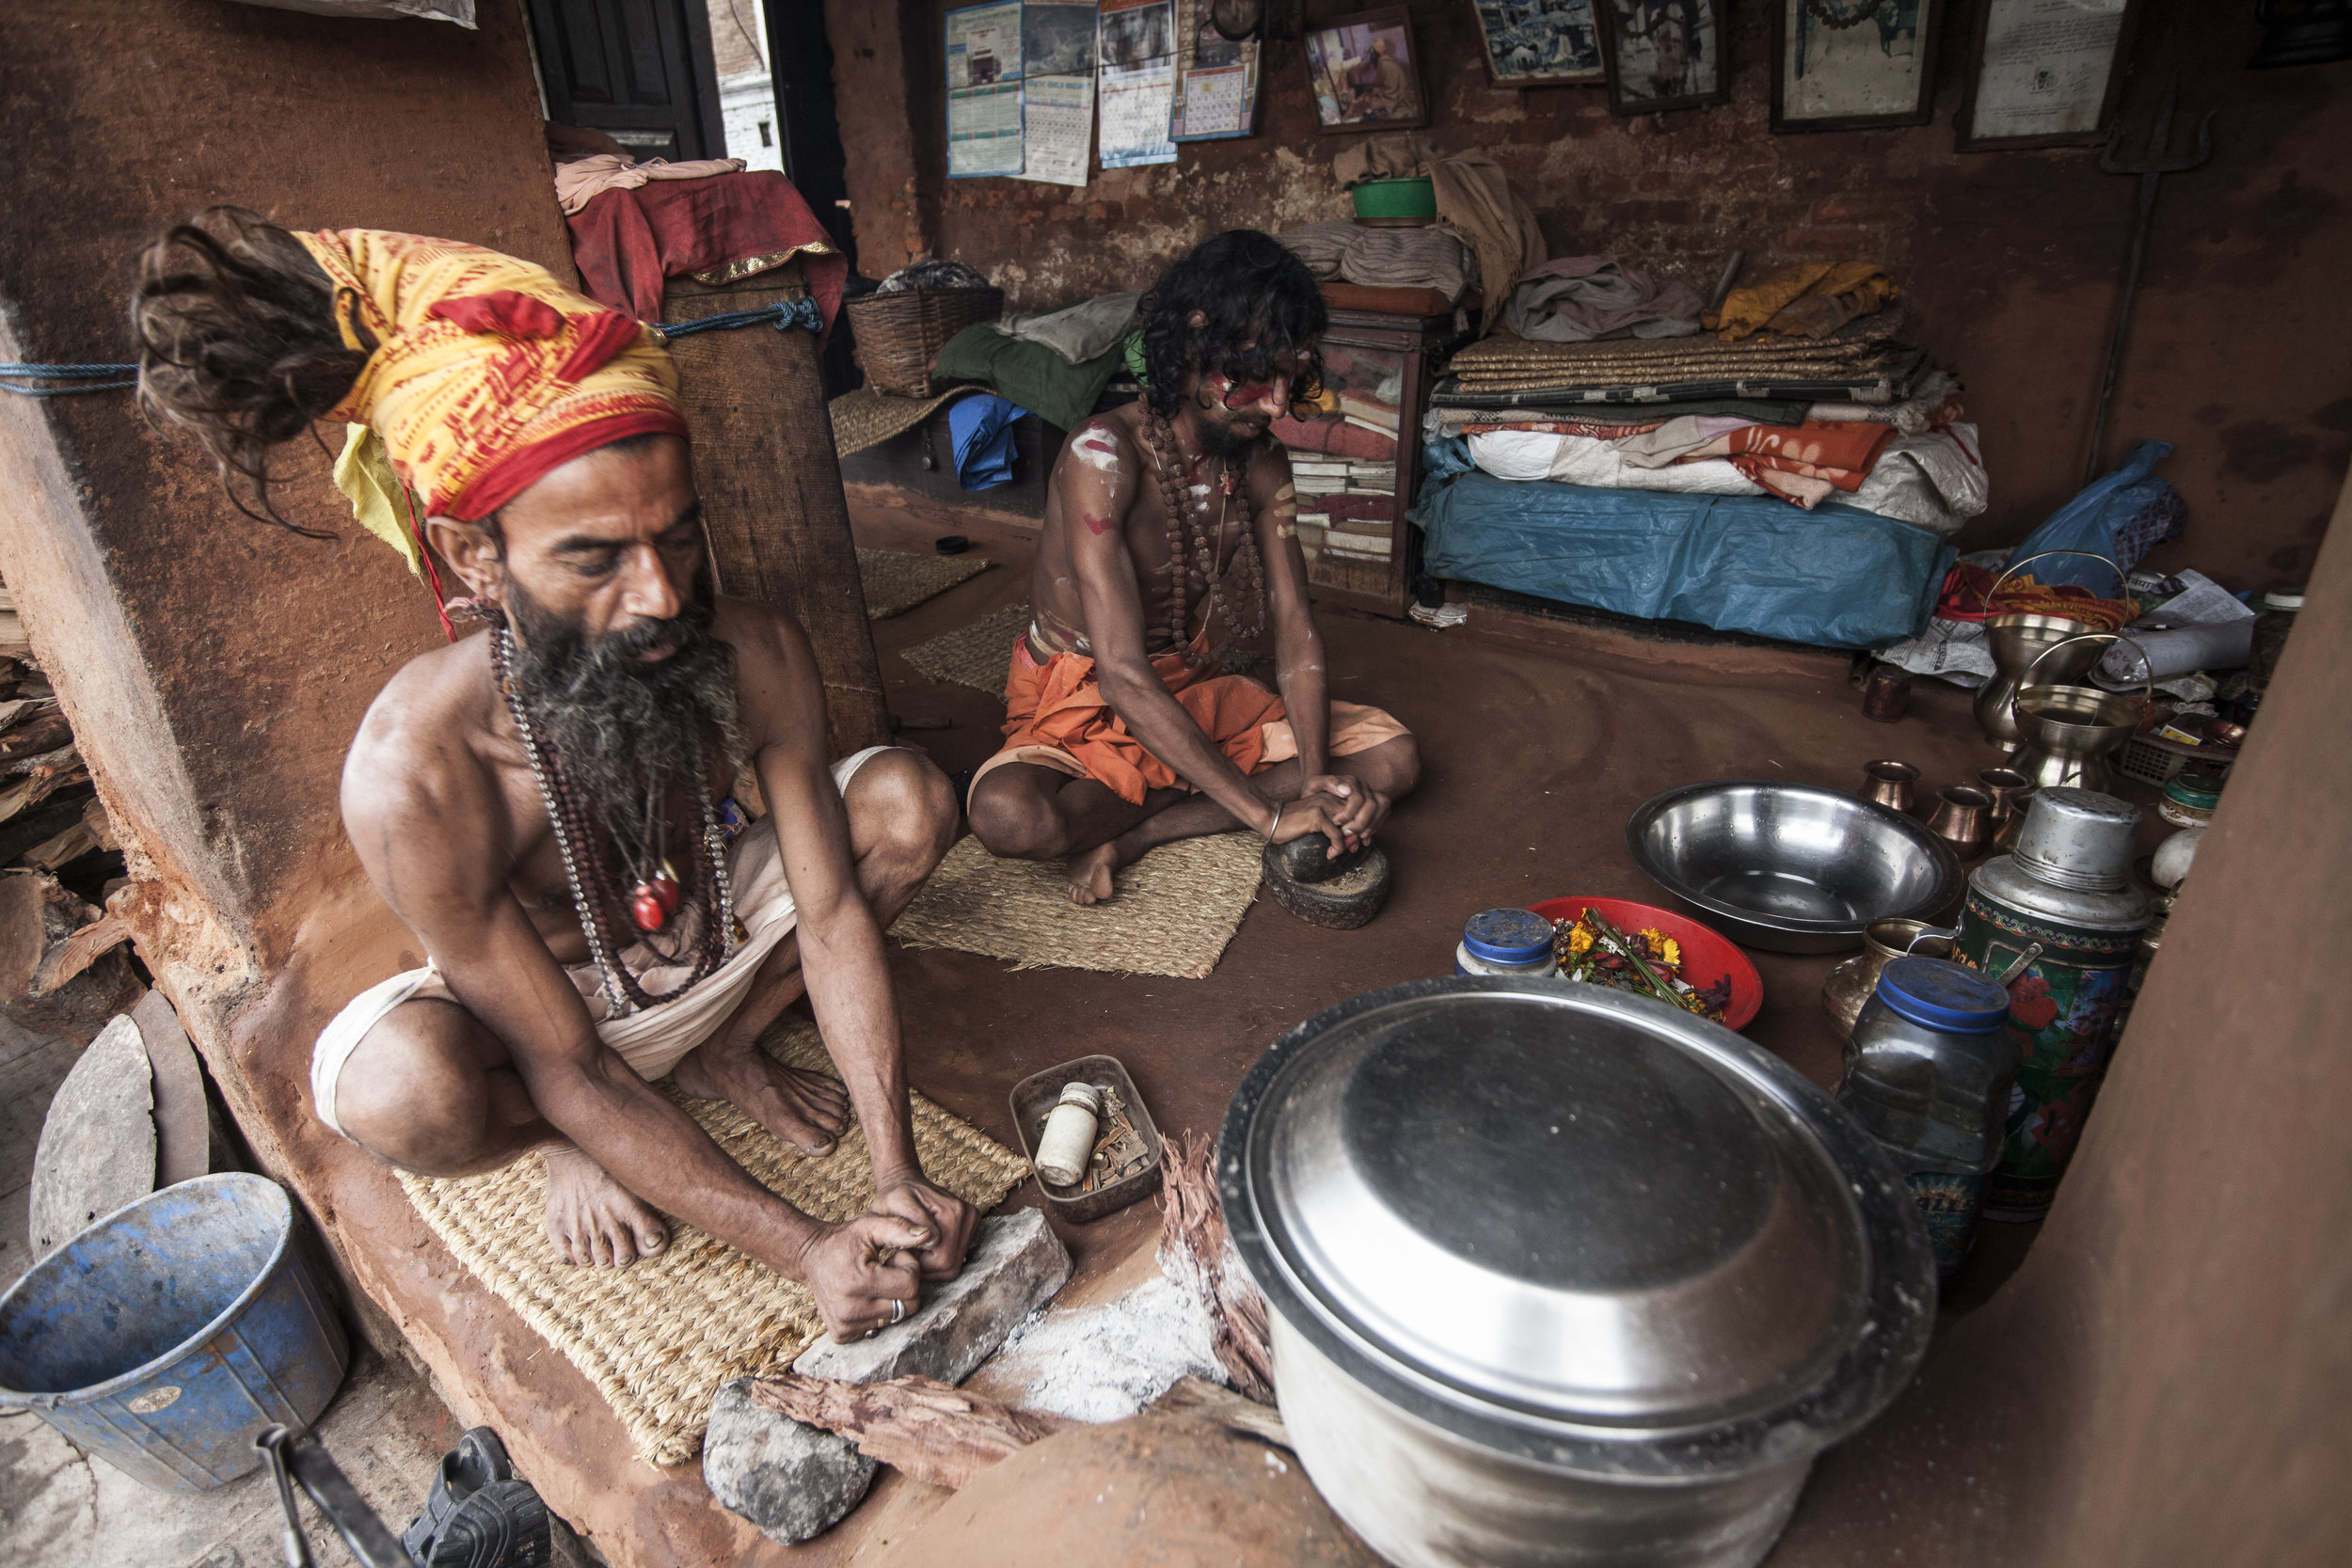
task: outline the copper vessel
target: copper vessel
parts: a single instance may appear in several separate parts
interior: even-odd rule
[[[1990,823],[1995,799],[1989,791],[1972,784],[1947,785],[1938,792],[1938,804],[1927,824],[1929,831],[1943,838],[1962,860],[1971,859],[1982,851],[1992,832]]]
[[[1893,811],[1908,814],[1912,810],[1915,800],[1913,785],[1919,776],[1919,769],[1913,765],[1894,760],[1879,760],[1866,764],[1864,796],[1873,802]]]

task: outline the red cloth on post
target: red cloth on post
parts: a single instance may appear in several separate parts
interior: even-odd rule
[[[589,296],[648,323],[661,320],[664,284],[671,277],[704,273],[747,260],[800,254],[807,285],[824,318],[820,352],[840,304],[849,265],[801,195],[782,172],[750,171],[697,179],[652,182],[639,188],[605,190],[569,218],[575,259]]]

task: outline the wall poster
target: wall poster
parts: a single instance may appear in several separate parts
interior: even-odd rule
[[[1982,0],[1976,20],[1966,93],[1959,119],[1957,147],[1963,151],[2090,144],[2100,140],[2113,116],[2142,0]]]
[[[1932,109],[1935,36],[1944,20],[1944,0],[1780,0],[1781,14],[1776,24],[1771,129],[1776,133],[1903,126],[1927,123]]]
[[[1427,125],[1429,117],[1406,9],[1399,8],[1338,18],[1307,27],[1304,41],[1311,90],[1316,100],[1321,132],[1404,129]]]
[[[1100,0],[1099,157],[1104,169],[1175,162],[1177,153],[1170,134],[1174,110],[1177,59],[1172,0]]]
[[[1595,0],[1608,75],[1610,108],[1615,115],[1633,115],[1726,103],[1729,99],[1729,73],[1725,65],[1726,28],[1724,24],[1723,0]]]
[[[1032,181],[1074,186],[1087,185],[1092,137],[1098,24],[1095,0],[1027,0],[1023,8],[1025,165],[1019,177]]]
[[[1261,40],[1255,38],[1237,42],[1226,39],[1211,24],[1211,7],[1206,0],[1176,0],[1178,61],[1172,139],[1178,142],[1252,135],[1259,87]]]
[[[1605,78],[1593,0],[1469,0],[1481,34],[1489,78],[1496,87],[1519,87],[1601,83]]]
[[[1023,66],[1023,7],[1019,0],[1004,4],[975,6],[948,11],[945,19],[947,87],[946,120],[949,179],[1020,174],[1024,166]]]

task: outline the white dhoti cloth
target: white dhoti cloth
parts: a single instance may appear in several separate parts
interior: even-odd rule
[[[726,849],[736,916],[747,933],[731,958],[681,996],[615,1020],[607,1019],[601,972],[592,961],[566,970],[596,1022],[597,1036],[648,1082],[665,1076],[684,1055],[712,1036],[733,1016],[767,957],[797,927],[797,910],[782,863],[771,815],[745,829]],[[337,1084],[350,1057],[372,1028],[402,1003],[419,999],[457,1001],[437,970],[430,965],[393,975],[356,996],[323,1030],[314,1046],[311,1079],[315,1113],[327,1127],[348,1137],[335,1114]],[[690,964],[664,964],[641,942],[626,949],[621,958],[647,992],[673,990],[691,973]],[[893,748],[877,746],[842,759],[830,769],[836,789],[845,793],[851,779],[869,759]]]

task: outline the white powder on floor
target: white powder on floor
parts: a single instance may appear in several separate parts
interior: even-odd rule
[[[1034,1316],[1018,1328],[1001,1352],[996,1366],[1026,1383],[1026,1393],[1015,1403],[1096,1424],[1137,1415],[1186,1374],[1223,1384],[1228,1380],[1215,1355],[1209,1317],[1193,1292],[1161,1274],[1102,1307]]]

